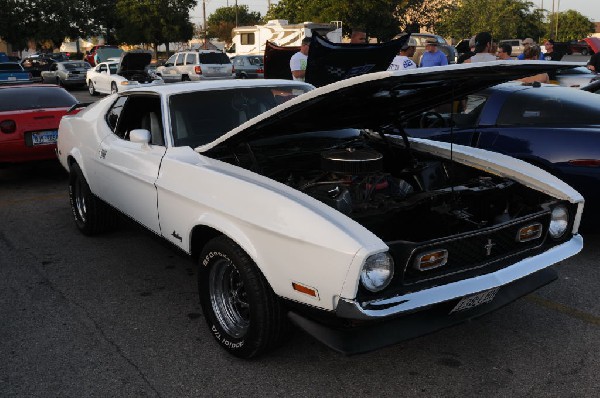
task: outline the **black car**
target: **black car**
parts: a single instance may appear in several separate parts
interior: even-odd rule
[[[41,72],[44,71],[48,71],[53,63],[57,62],[56,60],[50,57],[46,56],[33,56],[25,58],[21,61],[21,65],[26,71],[31,73],[33,81],[42,81]]]

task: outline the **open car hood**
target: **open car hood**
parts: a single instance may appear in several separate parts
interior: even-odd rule
[[[128,71],[140,71],[145,69],[151,62],[151,58],[152,56],[150,52],[142,51],[131,51],[122,53],[119,62],[119,67],[117,73]]]
[[[600,38],[596,37],[590,37],[584,39],[589,46],[590,44],[591,49],[596,53],[600,51]]]
[[[245,141],[304,132],[350,128],[370,128],[375,129],[389,125],[428,110],[436,106],[501,83],[544,72],[581,66],[577,63],[545,61],[497,61],[493,62],[453,65],[392,72],[387,71],[362,75],[327,85],[306,93],[249,120],[211,143],[196,148],[199,153],[221,145],[236,145]]]

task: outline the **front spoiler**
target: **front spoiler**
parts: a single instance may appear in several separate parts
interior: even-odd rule
[[[406,315],[385,320],[368,322],[358,326],[343,328],[337,328],[326,326],[304,317],[295,312],[289,312],[288,317],[299,327],[324,344],[337,351],[348,355],[364,353],[433,332],[483,315],[498,309],[523,296],[551,282],[557,278],[557,273],[552,269],[546,268],[501,287],[492,301],[461,312],[450,313],[461,298],[431,306],[425,310]]]

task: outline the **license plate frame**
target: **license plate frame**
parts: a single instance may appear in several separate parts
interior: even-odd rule
[[[480,292],[476,294],[464,297],[453,307],[449,314],[465,311],[493,301],[499,291],[500,287],[495,288]]]
[[[32,146],[52,145],[56,144],[58,136],[58,130],[46,130],[44,131],[37,131],[31,133],[31,138]]]

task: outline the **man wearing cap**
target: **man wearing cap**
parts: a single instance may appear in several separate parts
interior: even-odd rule
[[[437,45],[437,40],[434,38],[428,38],[426,41],[426,51],[423,53],[419,67],[443,66],[448,65],[448,61],[446,56],[443,52],[438,50]]]
[[[398,55],[395,56],[392,62],[388,68],[388,71],[393,71],[407,69],[416,69],[417,67],[416,63],[410,58],[414,55],[416,48],[416,41],[414,38],[410,37],[408,41],[403,45]]]
[[[292,74],[293,80],[301,81],[305,81],[305,76],[307,65],[308,55],[311,39],[310,37],[306,37],[302,39],[300,50],[291,57],[290,62],[290,69]]]
[[[475,53],[472,57],[465,61],[465,63],[488,62],[497,60],[496,56],[491,53],[492,49],[492,35],[488,32],[479,32],[475,37]]]

